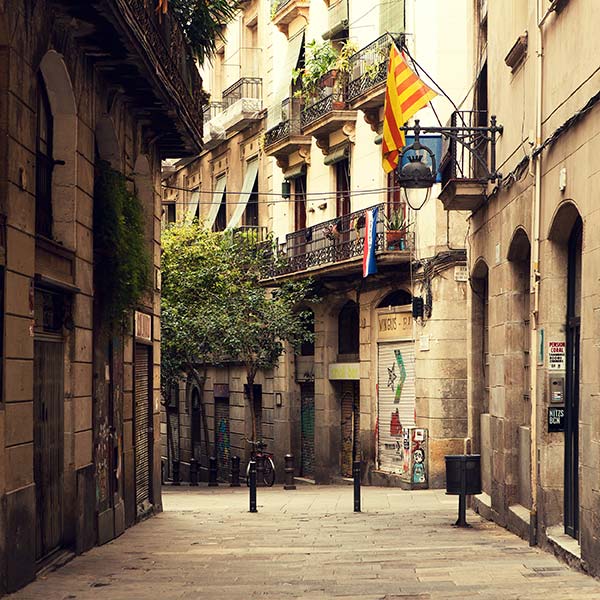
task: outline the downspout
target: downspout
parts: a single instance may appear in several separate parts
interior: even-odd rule
[[[535,146],[532,150],[532,159],[534,163],[534,182],[532,220],[531,228],[533,239],[531,250],[530,277],[530,296],[533,306],[531,310],[530,329],[530,391],[531,413],[530,429],[531,447],[531,500],[529,544],[533,546],[537,544],[538,536],[538,475],[539,471],[538,448],[538,416],[537,403],[538,399],[537,370],[537,353],[539,318],[539,300],[540,278],[539,262],[540,252],[540,232],[542,185],[542,154],[539,150],[542,143],[543,78],[543,26],[548,16],[555,8],[556,0],[544,11],[542,4],[543,0],[536,0],[536,73],[535,114]]]

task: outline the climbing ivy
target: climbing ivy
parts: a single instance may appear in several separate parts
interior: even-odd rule
[[[135,309],[144,294],[151,289],[152,264],[144,233],[144,216],[143,207],[138,197],[127,189],[127,183],[124,175],[110,167],[109,163],[101,161],[97,166],[94,190],[94,271],[95,293],[98,299],[104,325],[111,330],[121,327],[128,312]]]

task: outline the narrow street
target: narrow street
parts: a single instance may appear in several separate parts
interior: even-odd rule
[[[600,582],[565,566],[551,555],[533,547],[501,528],[469,512],[470,529],[455,529],[450,524],[456,519],[457,499],[439,490],[408,492],[393,488],[363,488],[363,513],[352,513],[352,487],[317,487],[305,485],[292,492],[278,488],[258,490],[259,514],[249,514],[247,488],[165,488],[163,496],[165,512],[126,531],[120,538],[71,561],[64,567],[41,578],[9,598],[16,600],[120,599],[228,599],[273,598],[391,600],[426,600],[456,598],[576,600],[600,599]]]

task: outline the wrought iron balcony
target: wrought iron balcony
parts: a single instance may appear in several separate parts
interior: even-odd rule
[[[475,210],[485,202],[487,189],[489,160],[488,154],[489,136],[487,131],[476,130],[466,132],[455,137],[444,138],[440,168],[442,180],[442,190],[440,197],[446,210]],[[488,116],[486,111],[454,111],[450,119],[450,127],[463,127],[467,128],[488,127]]]
[[[262,103],[262,78],[244,77],[223,91],[222,97],[225,108],[228,108],[237,102],[243,100],[255,100]],[[254,104],[258,107],[258,102]],[[261,104],[259,110],[263,107]]]
[[[323,270],[341,272],[358,272],[361,268],[364,249],[365,219],[365,210],[361,210],[288,234],[273,259],[268,275],[271,278],[283,277],[298,273],[315,274]],[[393,241],[387,235],[392,232],[386,231],[384,213],[386,205],[380,203],[376,228],[376,241],[375,250],[378,256],[378,262],[396,264],[409,261],[412,245],[412,237],[409,230],[398,234]]]
[[[265,135],[264,144],[265,153],[269,156],[276,156],[281,167],[286,161],[288,156],[292,153],[302,148],[309,149],[311,144],[311,138],[302,134],[300,123],[300,99],[288,99],[283,100],[281,109],[282,121],[267,131]]]
[[[389,58],[390,48],[394,38],[402,40],[403,34],[393,34],[386,33],[364,48],[360,50],[350,58],[350,79],[348,83],[346,99],[353,108],[368,109],[378,108],[383,106],[385,95],[385,88]]]
[[[212,101],[205,105],[203,110],[203,114],[204,122],[206,123],[212,119],[216,117],[223,111],[225,107],[225,102],[220,102]]]
[[[112,0],[104,2],[74,2],[70,0],[57,0],[56,5],[67,14],[69,24],[80,43],[94,59],[95,68],[112,84],[122,87],[141,118],[147,121],[155,136],[160,139],[160,150],[163,157],[188,156],[198,151],[202,135],[202,109],[207,97],[202,90],[202,81],[181,28],[171,12],[158,16],[155,2],[144,0]],[[94,27],[88,27],[87,23],[94,23]]]

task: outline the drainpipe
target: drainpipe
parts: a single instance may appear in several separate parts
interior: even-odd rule
[[[542,190],[541,186],[542,166],[542,152],[531,156],[534,163],[534,188],[533,193],[532,228],[533,242],[531,250],[530,277],[530,297],[533,302],[530,323],[530,391],[531,413],[530,429],[531,435],[531,495],[530,532],[529,541],[530,545],[536,545],[538,538],[538,475],[539,471],[538,448],[538,422],[537,399],[538,392],[537,377],[537,348],[538,338],[540,273],[539,269],[541,204]],[[535,122],[535,146],[533,152],[539,149],[542,143],[543,78],[543,26],[549,14],[555,10],[557,0],[553,1],[545,12],[541,0],[536,0],[536,69]]]

